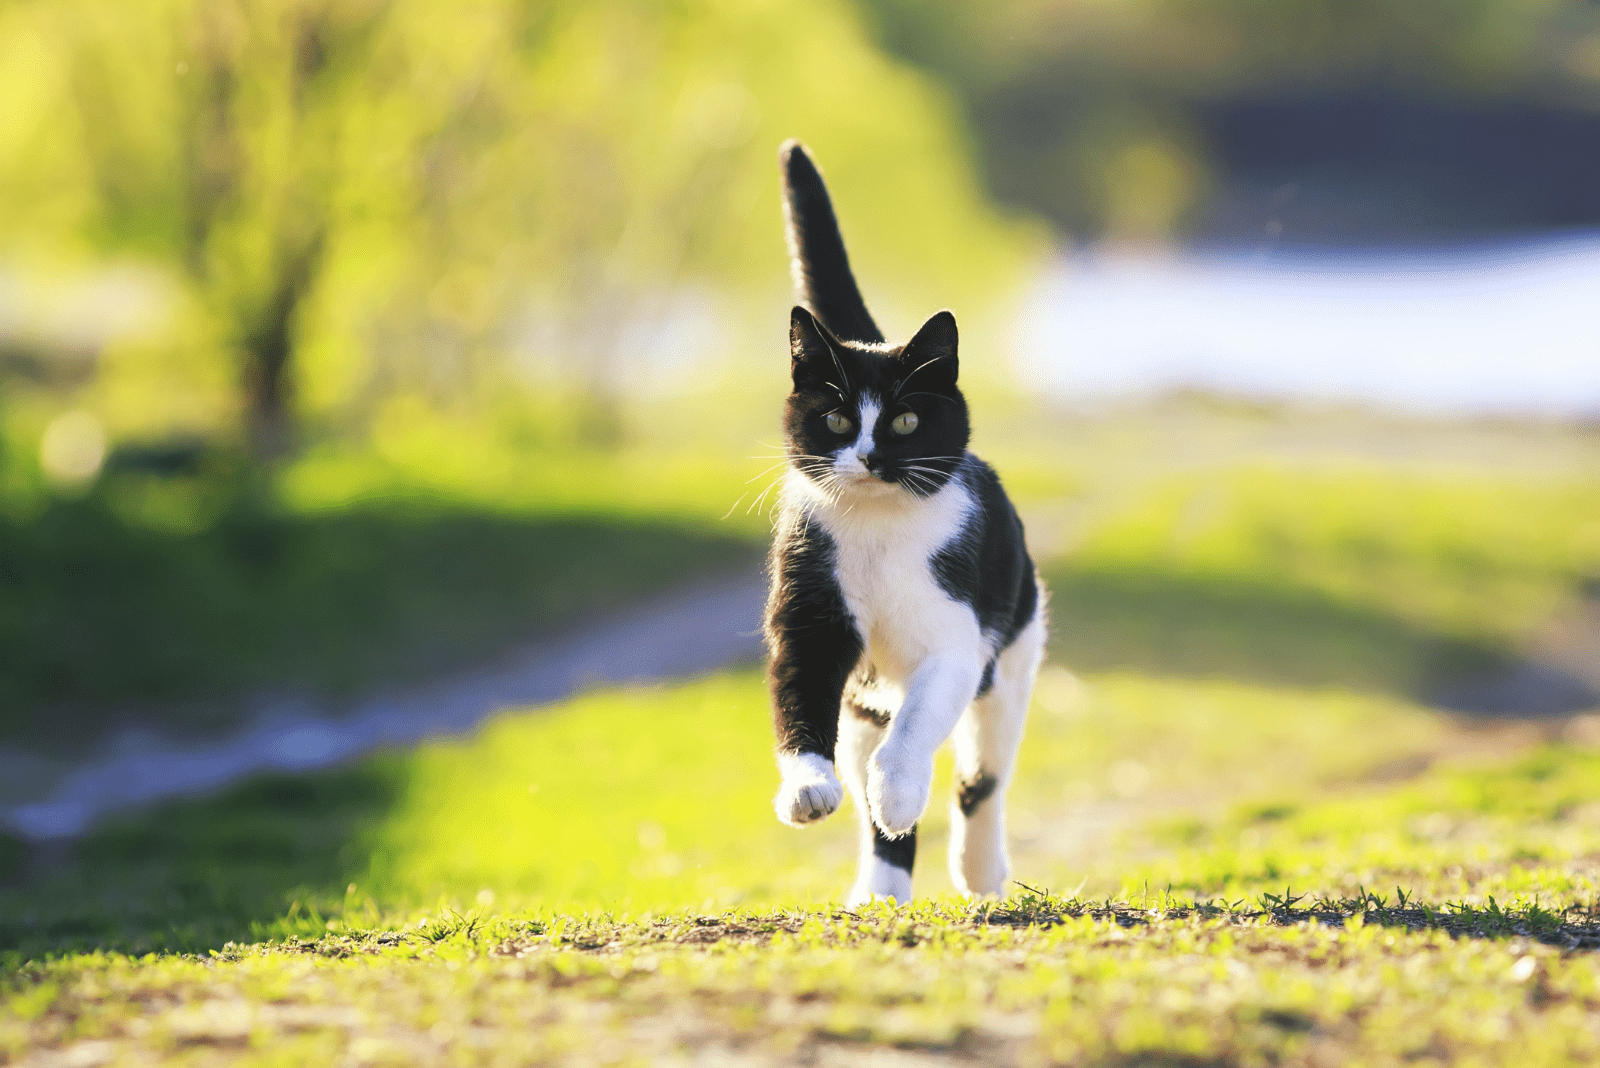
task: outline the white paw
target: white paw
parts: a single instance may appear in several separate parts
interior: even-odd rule
[[[971,897],[1004,896],[1009,877],[1009,862],[1006,849],[1003,810],[992,803],[976,818],[964,817],[958,803],[952,803],[951,809],[950,870],[953,882],[958,890]]]
[[[832,763],[818,754],[808,753],[795,754],[785,753],[778,757],[782,781],[774,800],[774,808],[779,821],[792,826],[801,826],[820,820],[833,813],[842,803],[844,791],[835,774]]]
[[[854,909],[866,904],[880,901],[895,905],[905,904],[912,899],[912,873],[883,862],[874,857],[870,857],[863,861],[863,867],[846,901],[847,908]]]
[[[962,859],[959,869],[952,873],[958,890],[969,897],[1004,897],[1009,875],[1009,866],[1004,856],[979,858],[967,857]]]
[[[884,752],[886,747],[880,747],[869,761],[867,795],[871,819],[888,837],[895,838],[910,832],[926,808],[930,794],[933,769],[931,760],[904,759]]]
[[[858,885],[853,887],[846,901],[845,909],[854,910],[879,901],[896,907],[907,902],[911,899],[910,891],[900,894],[890,891],[882,891]]]

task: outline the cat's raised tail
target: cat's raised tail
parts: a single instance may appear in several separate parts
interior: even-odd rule
[[[796,301],[808,307],[831,333],[840,339],[864,342],[881,342],[885,339],[868,311],[852,273],[831,201],[822,177],[802,144],[792,138],[781,146],[779,155],[783,178],[783,197],[787,236]]]

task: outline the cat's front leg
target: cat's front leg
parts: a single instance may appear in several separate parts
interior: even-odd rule
[[[796,827],[825,818],[840,806],[845,794],[834,769],[841,703],[846,681],[860,659],[864,646],[832,573],[832,547],[825,534],[814,530],[810,535],[781,539],[775,552],[773,592],[768,607],[766,635],[770,656],[768,672],[782,781],[774,800],[775,815],[783,822]]]
[[[930,796],[935,752],[950,736],[961,715],[975,695],[982,673],[982,664],[968,654],[935,654],[924,660],[911,677],[904,702],[892,720],[887,735],[869,760],[867,792],[873,822],[891,839],[910,833],[926,807]]]

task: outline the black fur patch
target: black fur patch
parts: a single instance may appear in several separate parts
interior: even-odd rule
[[[887,728],[899,705],[879,688],[876,667],[869,661],[863,661],[847,682],[845,692],[845,704],[854,716],[882,728]]]
[[[997,649],[1005,650],[1032,619],[1038,607],[1038,580],[1025,543],[1023,525],[993,470],[983,461],[969,455],[957,473],[978,506],[960,533],[936,553],[930,565],[941,588],[954,599],[971,606],[984,633],[995,636]],[[993,661],[985,669],[979,694],[987,693],[993,682]]]
[[[844,244],[827,190],[815,165],[799,142],[791,140],[780,147],[780,165],[783,173],[786,232],[792,260],[796,267],[796,287],[800,298],[832,333],[843,339],[864,342],[881,342],[885,339],[866,308],[850,268]]]
[[[925,496],[936,492],[948,481],[964,454],[970,433],[966,403],[958,388],[958,329],[949,311],[935,313],[906,345],[890,347],[868,311],[851,270],[829,194],[813,161],[797,141],[786,142],[780,149],[786,230],[799,306],[791,312],[791,371],[794,387],[786,409],[786,439],[798,470],[825,484],[833,455],[857,438],[865,397],[875,397],[881,411],[871,434],[872,454],[864,459],[871,475]],[[916,416],[916,425],[907,434],[894,433],[895,419],[908,413]],[[850,421],[845,432],[834,432],[826,426],[829,415],[841,415]]]
[[[972,816],[981,804],[993,794],[998,785],[998,780],[988,773],[981,770],[975,777],[960,784],[957,793],[957,804],[964,816]]]
[[[789,752],[817,753],[832,762],[837,742],[840,707],[846,682],[861,657],[863,645],[834,574],[835,547],[830,537],[798,513],[776,535],[769,564],[771,585],[765,628],[769,653],[768,681],[774,708],[774,725],[781,750]]]
[[[880,829],[873,825],[873,855],[879,859],[908,873],[912,872],[916,854],[916,826],[903,836],[893,839],[886,837]]]
[[[997,658],[992,657],[986,662],[977,692],[977,697],[983,697],[992,689],[994,672]]]
[[[920,496],[930,496],[943,487],[962,462],[970,435],[967,405],[956,384],[958,369],[956,320],[947,311],[934,315],[907,344],[894,348],[847,341],[832,334],[803,306],[791,312],[791,372],[793,387],[784,411],[787,446],[798,470],[826,486],[836,454],[856,441],[867,398],[879,407],[870,435],[871,451],[862,458],[873,477],[902,486]],[[915,427],[903,435],[894,431],[895,419],[908,414],[916,417]],[[829,428],[828,419],[836,414],[848,420],[840,431]]]
[[[887,712],[871,708],[852,700],[846,702],[850,712],[857,718],[870,723],[880,728],[886,728],[890,724],[891,715]]]

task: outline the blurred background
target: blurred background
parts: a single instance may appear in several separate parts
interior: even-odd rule
[[[1378,764],[1407,757],[1368,744],[1400,723],[1535,721],[1559,733],[1600,701],[1600,7],[1586,0],[922,0],[587,2],[490,0],[11,0],[0,5],[0,801],[15,841],[74,835],[123,803],[470,727],[490,711],[591,685],[750,662],[781,396],[789,289],[774,151],[787,136],[805,140],[826,172],[867,300],[891,337],[947,306],[960,318],[976,448],[1007,478],[1054,593],[1056,633],[1043,701],[1060,711],[1111,691],[1141,713],[1056,723],[1063,752],[1099,754],[1081,792],[1053,799],[1098,831],[1106,808],[1153,796],[1206,746],[1176,721],[1258,737],[1252,767],[1301,745]],[[740,697],[763,821],[765,713],[748,678]],[[1197,719],[1181,694],[1220,684],[1269,688]],[[1362,716],[1284,712],[1328,692],[1378,696]],[[660,859],[662,834],[626,817],[625,850]],[[516,672],[573,633],[589,635],[580,653]],[[618,617],[671,625],[606,631]]]

